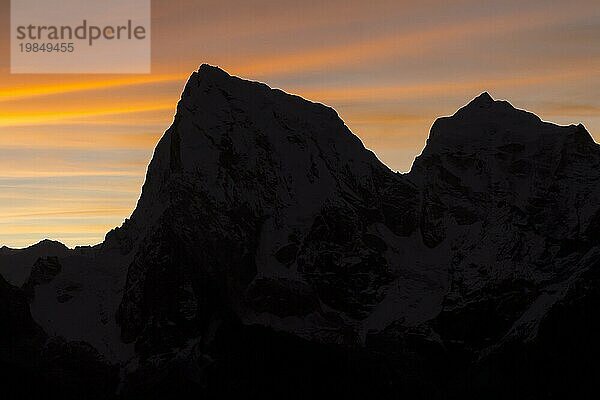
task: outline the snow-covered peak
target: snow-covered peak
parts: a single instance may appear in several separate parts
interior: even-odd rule
[[[192,275],[205,274],[239,282],[240,286],[227,295],[241,317],[257,321],[282,311],[274,304],[262,304],[262,299],[275,294],[282,280],[303,299],[299,303],[319,317],[303,328],[309,338],[313,331],[326,329],[316,309],[318,291],[328,306],[333,305],[353,316],[364,316],[380,296],[377,286],[389,279],[386,269],[395,255],[377,256],[371,248],[381,241],[366,231],[375,230],[374,223],[383,219],[384,212],[390,215],[389,229],[406,235],[414,230],[414,223],[408,214],[414,205],[412,187],[401,188],[399,178],[380,162],[348,128],[332,108],[271,88],[264,84],[233,77],[218,68],[204,65],[187,80],[173,124],[159,142],[150,165],[141,198],[130,222],[148,250],[139,253],[129,272],[130,277],[145,276],[154,264],[171,257],[184,258],[179,248],[185,248],[186,264],[198,266]],[[148,321],[134,319],[144,305],[143,282],[131,279],[121,309],[125,337],[134,337]],[[368,277],[354,283],[338,282],[347,268],[353,268]],[[357,255],[382,257],[382,266],[373,272]],[[335,274],[317,287],[310,280],[321,280],[315,269],[334,268]],[[319,260],[323,252],[346,255]],[[291,330],[288,320],[270,323]],[[349,294],[340,299],[332,295],[337,290],[345,290]],[[336,232],[343,232],[346,239],[336,242]],[[199,258],[216,260],[209,265],[203,265]],[[220,265],[224,253],[230,258],[225,265]],[[363,242],[363,236],[372,241],[368,247]],[[230,276],[220,277],[227,270]],[[282,307],[285,314],[293,312]]]
[[[173,185],[182,180],[194,181],[210,192],[210,196],[219,201],[234,198],[252,205],[274,203],[266,198],[273,198],[280,202],[303,202],[305,208],[322,201],[322,197],[336,190],[345,179],[368,185],[372,170],[388,170],[372,153],[366,149],[358,137],[352,134],[332,108],[271,88],[265,84],[231,76],[221,69],[204,64],[189,79],[182,94],[172,126],[167,130],[157,146],[147,174],[141,197],[131,219],[131,225],[138,231],[143,230],[140,225],[151,225],[162,213],[172,199]]]
[[[582,125],[561,126],[542,121],[539,117],[532,113],[513,107],[509,102],[502,100],[495,100],[485,91],[451,116],[439,118],[433,124],[424,155],[447,153],[474,153],[503,151],[510,148],[517,149],[524,154],[533,154],[539,151],[547,153],[550,148],[552,152],[560,151],[564,145],[573,141],[582,142],[593,144],[593,140],[589,134]]]

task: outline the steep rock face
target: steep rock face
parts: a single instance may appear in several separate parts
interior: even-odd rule
[[[439,333],[449,339],[464,341],[475,347],[491,345],[507,334],[535,335],[537,325],[544,314],[564,292],[577,276],[590,268],[589,259],[596,260],[597,217],[600,212],[600,150],[583,126],[558,126],[543,122],[535,115],[514,108],[506,101],[495,101],[485,92],[451,117],[437,119],[424,152],[415,162],[409,177],[419,183],[421,195],[420,229],[423,240],[434,252],[439,246],[449,260],[450,284],[444,298],[442,311],[437,319]]]
[[[29,296],[33,296],[35,286],[42,284],[51,282],[61,271],[62,267],[59,261],[58,257],[49,256],[47,257],[40,257],[33,265],[29,277],[23,286],[24,290],[28,293]]]
[[[268,319],[280,329],[297,331],[284,318],[299,317],[305,321],[303,336],[332,341],[357,340],[338,330],[353,325],[342,320],[362,320],[382,298],[381,288],[393,281],[394,250],[389,247],[378,225],[407,237],[415,228],[416,191],[412,184],[400,180],[375,158],[348,129],[332,109],[271,89],[265,85],[235,78],[216,68],[204,65],[189,80],[183,93],[174,122],[157,146],[138,205],[129,223],[144,239],[129,272],[126,292],[119,315],[125,339],[132,340],[150,324],[164,325],[168,322],[200,321],[205,326],[214,314],[229,313],[249,321]]]

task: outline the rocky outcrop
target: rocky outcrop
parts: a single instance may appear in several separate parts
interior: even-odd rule
[[[57,257],[48,256],[50,257],[40,257],[33,265],[29,277],[23,286],[23,290],[32,298],[34,295],[35,286],[42,284],[51,282],[61,271],[62,267]]]

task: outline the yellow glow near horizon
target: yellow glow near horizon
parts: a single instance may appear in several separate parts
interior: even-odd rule
[[[133,114],[142,112],[161,111],[172,109],[173,105],[161,104],[150,104],[142,105],[125,106],[119,107],[105,106],[105,108],[100,108],[88,109],[90,108],[77,109],[61,112],[56,110],[31,112],[27,111],[4,113],[0,113],[0,127],[24,126],[39,125],[46,125],[79,120],[86,118],[100,117],[104,116],[128,114]]]
[[[156,75],[123,77],[106,80],[77,81],[59,84],[48,84],[32,85],[4,88],[0,88],[0,102],[12,101],[34,97],[41,96],[59,95],[69,93],[96,90],[108,90],[112,88],[161,83],[168,82],[180,82],[187,77],[181,74],[173,74],[171,75]]]

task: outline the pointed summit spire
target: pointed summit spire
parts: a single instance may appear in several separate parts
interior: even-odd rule
[[[189,78],[186,84],[182,94],[182,98],[189,97],[198,87],[202,81],[221,82],[228,79],[232,78],[229,74],[217,66],[213,66],[208,64],[201,64],[197,71],[193,72]]]
[[[479,106],[488,106],[494,102],[494,100],[488,92],[483,92],[478,96],[471,101],[468,105]]]
[[[479,99],[487,101],[493,101],[493,99],[490,94],[487,91],[482,93],[476,98]]]
[[[199,75],[213,75],[226,76],[230,76],[229,74],[222,69],[217,66],[213,66],[205,63],[199,67],[198,72]]]

